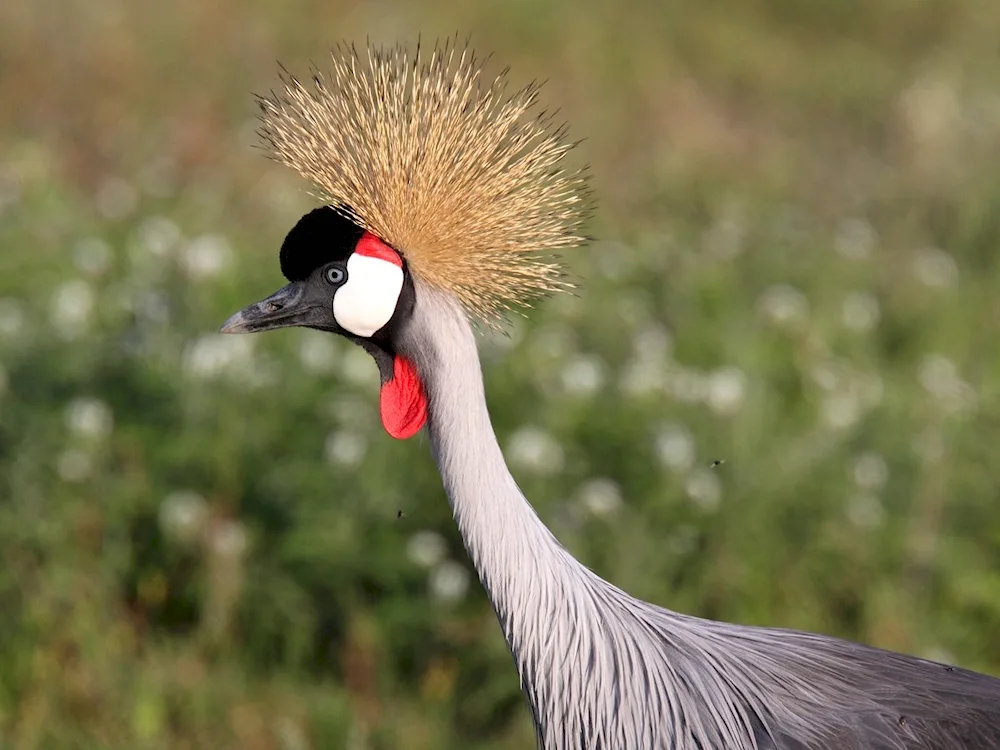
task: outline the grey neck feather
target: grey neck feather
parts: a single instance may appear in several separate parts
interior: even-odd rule
[[[474,333],[461,309],[448,297],[428,287],[418,287],[418,302],[400,349],[417,363],[429,400],[427,432],[462,537],[503,629],[533,714],[541,747],[557,749],[586,747],[627,748],[687,747],[672,741],[667,686],[661,683],[660,650],[642,653],[652,642],[651,633],[641,629],[639,642],[620,626],[630,623],[642,625],[631,605],[643,605],[600,579],[570,556],[543,524],[521,492],[506,465],[490,421]],[[624,692],[633,682],[647,687],[642,697]]]
[[[448,299],[427,289],[422,296],[421,313],[436,310],[438,314],[419,322],[433,321],[434,325],[418,325],[411,328],[410,349],[420,371],[429,399],[427,430],[433,452],[466,547],[494,603],[509,640],[516,636],[517,613],[536,611],[539,602],[523,601],[526,592],[536,588],[541,576],[547,581],[563,577],[581,567],[560,546],[519,490],[506,465],[491,424],[473,331],[463,315]]]
[[[523,495],[507,467],[490,421],[474,334],[462,311],[449,299],[429,288],[422,288],[406,346],[421,373],[429,400],[427,430],[432,450],[465,545],[491,601],[513,655],[531,706],[537,712],[546,695],[540,676],[548,667],[557,672],[556,664],[546,665],[546,654],[554,656],[553,649],[538,643],[557,604],[556,599],[573,591],[572,581],[590,574],[566,552],[540,520]]]
[[[399,341],[400,352],[414,360],[429,396],[427,435],[462,537],[503,629],[533,715],[541,749],[660,750],[856,748],[952,747],[958,735],[940,734],[945,744],[906,741],[919,720],[940,718],[953,727],[964,710],[1000,723],[995,707],[1000,697],[1000,681],[827,637],[793,631],[746,627],[684,616],[631,597],[582,566],[554,538],[521,493],[507,467],[490,422],[474,334],[457,302],[417,281],[417,306]],[[952,705],[943,698],[959,690],[970,696],[968,704]],[[933,739],[945,723],[928,723],[924,739]],[[999,744],[967,744],[971,747],[999,748]]]

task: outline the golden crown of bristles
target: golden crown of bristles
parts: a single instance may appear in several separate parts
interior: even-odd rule
[[[565,127],[552,127],[552,117],[543,112],[532,116],[539,88],[535,83],[509,96],[504,93],[507,71],[485,84],[480,64],[471,49],[450,44],[436,46],[425,61],[418,46],[412,56],[404,46],[378,50],[369,44],[363,58],[352,45],[334,48],[329,76],[314,69],[311,90],[287,72],[282,75],[283,90],[261,98],[261,135],[272,156],[313,182],[319,197],[401,252],[415,275],[454,294],[472,315],[493,326],[507,309],[568,286],[557,263],[544,253],[579,245],[586,239],[578,233],[590,207],[584,171],[563,167],[564,157],[576,144],[567,141]]]

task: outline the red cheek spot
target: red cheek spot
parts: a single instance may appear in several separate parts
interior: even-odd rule
[[[380,414],[384,428],[390,436],[399,439],[406,439],[416,434],[425,423],[427,410],[427,400],[422,383],[414,365],[406,358],[396,355],[393,364],[393,377],[380,388]]]
[[[375,235],[366,231],[356,245],[354,252],[359,255],[370,257],[389,262],[401,268],[403,266],[401,257],[398,253]]]

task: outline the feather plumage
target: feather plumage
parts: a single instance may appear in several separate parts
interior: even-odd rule
[[[436,46],[428,61],[399,47],[386,51],[369,48],[364,59],[352,47],[335,50],[330,78],[316,73],[312,90],[286,75],[283,92],[261,99],[263,135],[274,157],[311,179],[325,200],[402,252],[412,272],[418,303],[393,342],[396,352],[413,362],[426,389],[428,438],[466,547],[491,601],[512,654],[533,715],[540,747],[546,750],[952,750],[1000,750],[1000,679],[814,634],[720,623],[682,615],[631,597],[575,561],[538,518],[507,469],[488,414],[474,336],[466,311],[490,322],[505,308],[561,287],[558,266],[538,254],[579,244],[578,230],[587,206],[583,176],[562,166],[571,145],[545,118],[525,119],[535,103],[535,86],[505,97],[502,76],[487,85],[470,50]],[[283,252],[283,269],[293,277],[303,271]]]
[[[369,45],[362,56],[352,45],[334,48],[329,74],[314,70],[310,88],[288,73],[282,75],[282,90],[260,98],[261,137],[271,155],[312,182],[319,196],[401,252],[415,275],[458,298],[468,311],[487,324],[497,323],[505,310],[567,286],[558,264],[545,254],[582,244],[580,229],[590,206],[584,171],[567,168],[565,158],[574,146],[546,112],[537,112],[538,85],[532,84],[508,96],[505,71],[490,82],[471,48],[445,43],[425,56],[418,45],[412,55],[404,45],[383,49]]]
[[[515,662],[543,750],[1000,750],[1000,679],[818,634],[718,622],[680,614],[635,598],[596,575],[573,558],[541,522],[508,471],[490,423],[473,332],[455,303],[422,286],[417,291],[421,300],[400,346],[417,364],[428,390],[430,443],[467,549],[492,603]]]

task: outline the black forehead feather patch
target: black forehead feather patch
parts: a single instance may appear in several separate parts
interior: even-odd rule
[[[314,270],[330,262],[347,259],[364,233],[361,228],[328,205],[313,210],[302,217],[285,237],[280,250],[280,266],[282,274],[291,282],[307,279]]]

